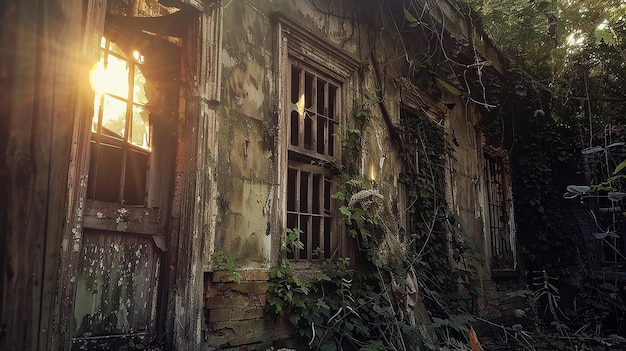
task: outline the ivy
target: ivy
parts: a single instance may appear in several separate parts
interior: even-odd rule
[[[242,276],[237,270],[240,266],[235,257],[232,256],[221,250],[216,250],[212,256],[212,262],[215,270],[222,270],[227,272],[227,279],[232,282],[240,283],[242,279]]]
[[[340,172],[339,190],[332,196],[343,203],[340,209],[343,224],[349,236],[356,242],[359,252],[355,263],[346,258],[325,261],[315,268],[314,279],[304,284],[286,255],[293,247],[297,247],[299,234],[296,230],[288,229],[283,242],[284,252],[277,267],[271,269],[272,280],[269,289],[269,306],[274,316],[288,316],[288,320],[295,326],[302,340],[315,350],[395,350],[436,349],[443,345],[460,345],[474,319],[471,313],[478,293],[475,282],[479,265],[475,259],[476,249],[463,235],[457,217],[449,212],[445,198],[445,163],[452,150],[445,132],[441,127],[424,116],[403,115],[402,138],[407,150],[402,156],[406,164],[417,159],[419,164],[406,167],[400,176],[410,196],[409,225],[402,231],[395,224],[395,216],[387,206],[383,197],[371,182],[358,173],[364,140],[371,115],[371,98],[356,98],[356,108],[353,112],[354,127],[345,128],[342,139],[342,164],[335,160],[329,160]],[[404,301],[412,294],[418,295],[422,296],[409,307]],[[455,263],[450,265],[449,256]]]

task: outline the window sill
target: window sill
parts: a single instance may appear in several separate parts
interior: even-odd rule
[[[517,269],[492,269],[491,272],[491,277],[495,279],[515,278],[520,276],[521,272]]]

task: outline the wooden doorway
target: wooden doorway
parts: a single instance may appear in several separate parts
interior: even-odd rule
[[[166,297],[162,279],[167,252],[168,232],[175,164],[179,99],[178,82],[180,78],[180,51],[176,43],[141,31],[133,31],[107,24],[100,46],[100,60],[91,73],[91,80],[96,92],[91,122],[89,147],[81,152],[89,154],[88,175],[84,200],[82,242],[78,249],[71,333],[72,350],[116,350],[164,343],[164,301]]]

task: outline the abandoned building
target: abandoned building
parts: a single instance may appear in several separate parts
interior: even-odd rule
[[[170,350],[267,349],[294,333],[289,327],[266,318],[269,270],[278,264],[286,229],[296,228],[302,245],[288,258],[303,275],[322,260],[356,256],[357,250],[340,217],[336,162],[352,161],[357,171],[392,212],[400,232],[410,237],[412,216],[408,214],[415,200],[402,178],[407,172],[407,158],[413,172],[419,172],[420,156],[402,125],[417,118],[444,134],[453,151],[439,159],[442,166],[436,179],[450,211],[456,214],[465,237],[474,242],[487,269],[480,283],[484,292],[479,309],[492,318],[506,313],[502,292],[519,281],[507,146],[507,123],[488,130],[479,111],[492,108],[509,113],[488,95],[485,81],[505,78],[509,63],[454,1],[208,0],[21,0],[2,4],[0,71],[0,183],[0,269],[0,350],[65,350],[128,349],[131,341],[147,337],[160,340]],[[359,109],[370,114],[357,157],[342,160],[342,133],[356,127],[353,116]],[[235,262],[236,283],[213,261],[217,252]],[[441,55],[441,49],[450,56],[432,65],[429,56]]]

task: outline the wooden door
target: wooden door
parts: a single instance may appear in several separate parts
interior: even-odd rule
[[[161,279],[166,253],[167,232],[176,144],[176,123],[178,96],[176,81],[180,71],[178,67],[179,55],[177,46],[170,42],[147,34],[126,33],[107,28],[104,34],[116,40],[102,38],[100,63],[92,70],[91,79],[95,90],[94,113],[91,124],[89,154],[89,173],[83,209],[83,232],[75,283],[72,335],[72,350],[106,350],[133,349],[140,344],[159,344],[164,340],[161,319],[163,312],[160,307],[165,297]]]

